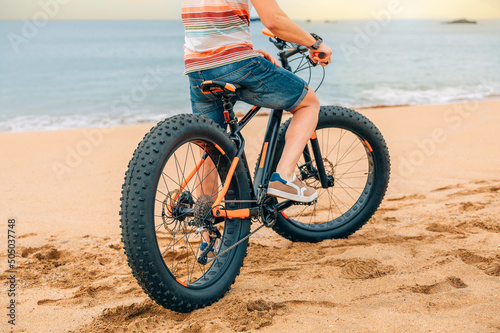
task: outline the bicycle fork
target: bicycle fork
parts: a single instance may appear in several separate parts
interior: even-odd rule
[[[323,159],[319,145],[318,139],[315,131],[310,140],[311,145],[313,152],[314,160],[316,163],[316,168],[314,168],[309,148],[306,144],[303,153],[305,164],[299,167],[301,174],[302,180],[312,177],[316,178],[321,184],[323,188],[327,188],[334,185],[334,180],[333,176],[327,175],[325,169]]]

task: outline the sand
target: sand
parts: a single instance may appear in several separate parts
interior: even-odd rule
[[[392,175],[388,193],[379,211],[361,230],[345,240],[328,240],[317,244],[293,243],[282,238],[269,229],[262,230],[251,239],[245,265],[232,288],[223,299],[211,306],[188,314],[180,314],[161,308],[149,300],[136,283],[127,264],[120,239],[119,216],[119,196],[125,170],[134,149],[151,125],[98,129],[16,133],[0,133],[1,173],[0,213],[2,236],[0,256],[2,284],[1,301],[4,314],[8,299],[6,289],[6,257],[7,218],[16,217],[18,283],[16,332],[142,332],[223,332],[246,331],[273,332],[381,332],[500,332],[500,145],[497,137],[500,123],[500,100],[465,104],[404,107],[360,110],[379,127],[387,141],[392,159]],[[245,133],[262,137],[267,117],[256,117]],[[247,154],[253,166],[261,142],[248,142]],[[7,317],[2,314],[0,331],[8,331]]]

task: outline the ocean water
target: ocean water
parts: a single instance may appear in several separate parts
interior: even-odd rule
[[[183,24],[179,21],[51,21],[39,29],[21,21],[0,21],[0,131],[25,131],[152,123],[174,114],[190,112],[187,76],[183,76]],[[302,27],[323,37],[334,50],[334,63],[326,69],[325,80],[318,93],[323,104],[336,104],[352,107],[407,104],[412,105],[445,103],[500,98],[500,21],[481,21],[476,25],[449,25],[436,21],[396,21],[382,24],[375,21],[342,21],[330,23],[299,22]],[[260,32],[263,27],[260,22],[252,22],[254,45],[276,55],[276,49]],[[316,67],[312,72],[311,86],[316,87],[322,76],[322,70]],[[302,71],[301,76],[308,80],[309,71]],[[244,105],[238,104],[236,110],[247,110]]]

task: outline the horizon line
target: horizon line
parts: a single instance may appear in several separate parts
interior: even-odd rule
[[[115,18],[104,18],[106,19],[98,18],[94,19],[90,18],[77,18],[73,19],[51,19],[48,21],[175,21],[182,22],[182,18],[172,19],[155,19],[133,18],[127,19]],[[426,19],[426,18],[401,19],[395,18],[391,21],[445,21],[465,19],[469,20],[478,21],[496,21],[500,20],[500,18],[492,18],[478,19],[462,17],[457,18],[445,18],[441,19],[431,18]],[[331,23],[345,21],[370,21],[375,19],[373,18],[367,18],[365,19],[323,19],[319,20],[311,19],[293,19],[293,21],[304,22],[310,22]],[[25,18],[13,19],[7,18],[0,18],[0,21],[26,21],[31,19]]]

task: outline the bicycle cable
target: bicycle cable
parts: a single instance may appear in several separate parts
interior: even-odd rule
[[[307,81],[307,85],[309,86],[311,82],[312,78],[312,68],[317,66],[312,65],[308,55],[306,54],[301,54],[301,55],[290,60],[290,64],[299,60],[300,60],[299,65],[298,63],[296,70],[292,71],[295,75],[296,74],[305,70],[309,70],[309,76]],[[324,82],[326,75],[326,71],[324,67],[320,67],[322,68],[322,77],[319,84],[318,85],[315,89],[314,91],[317,92]],[[306,60],[305,62],[303,61]]]

